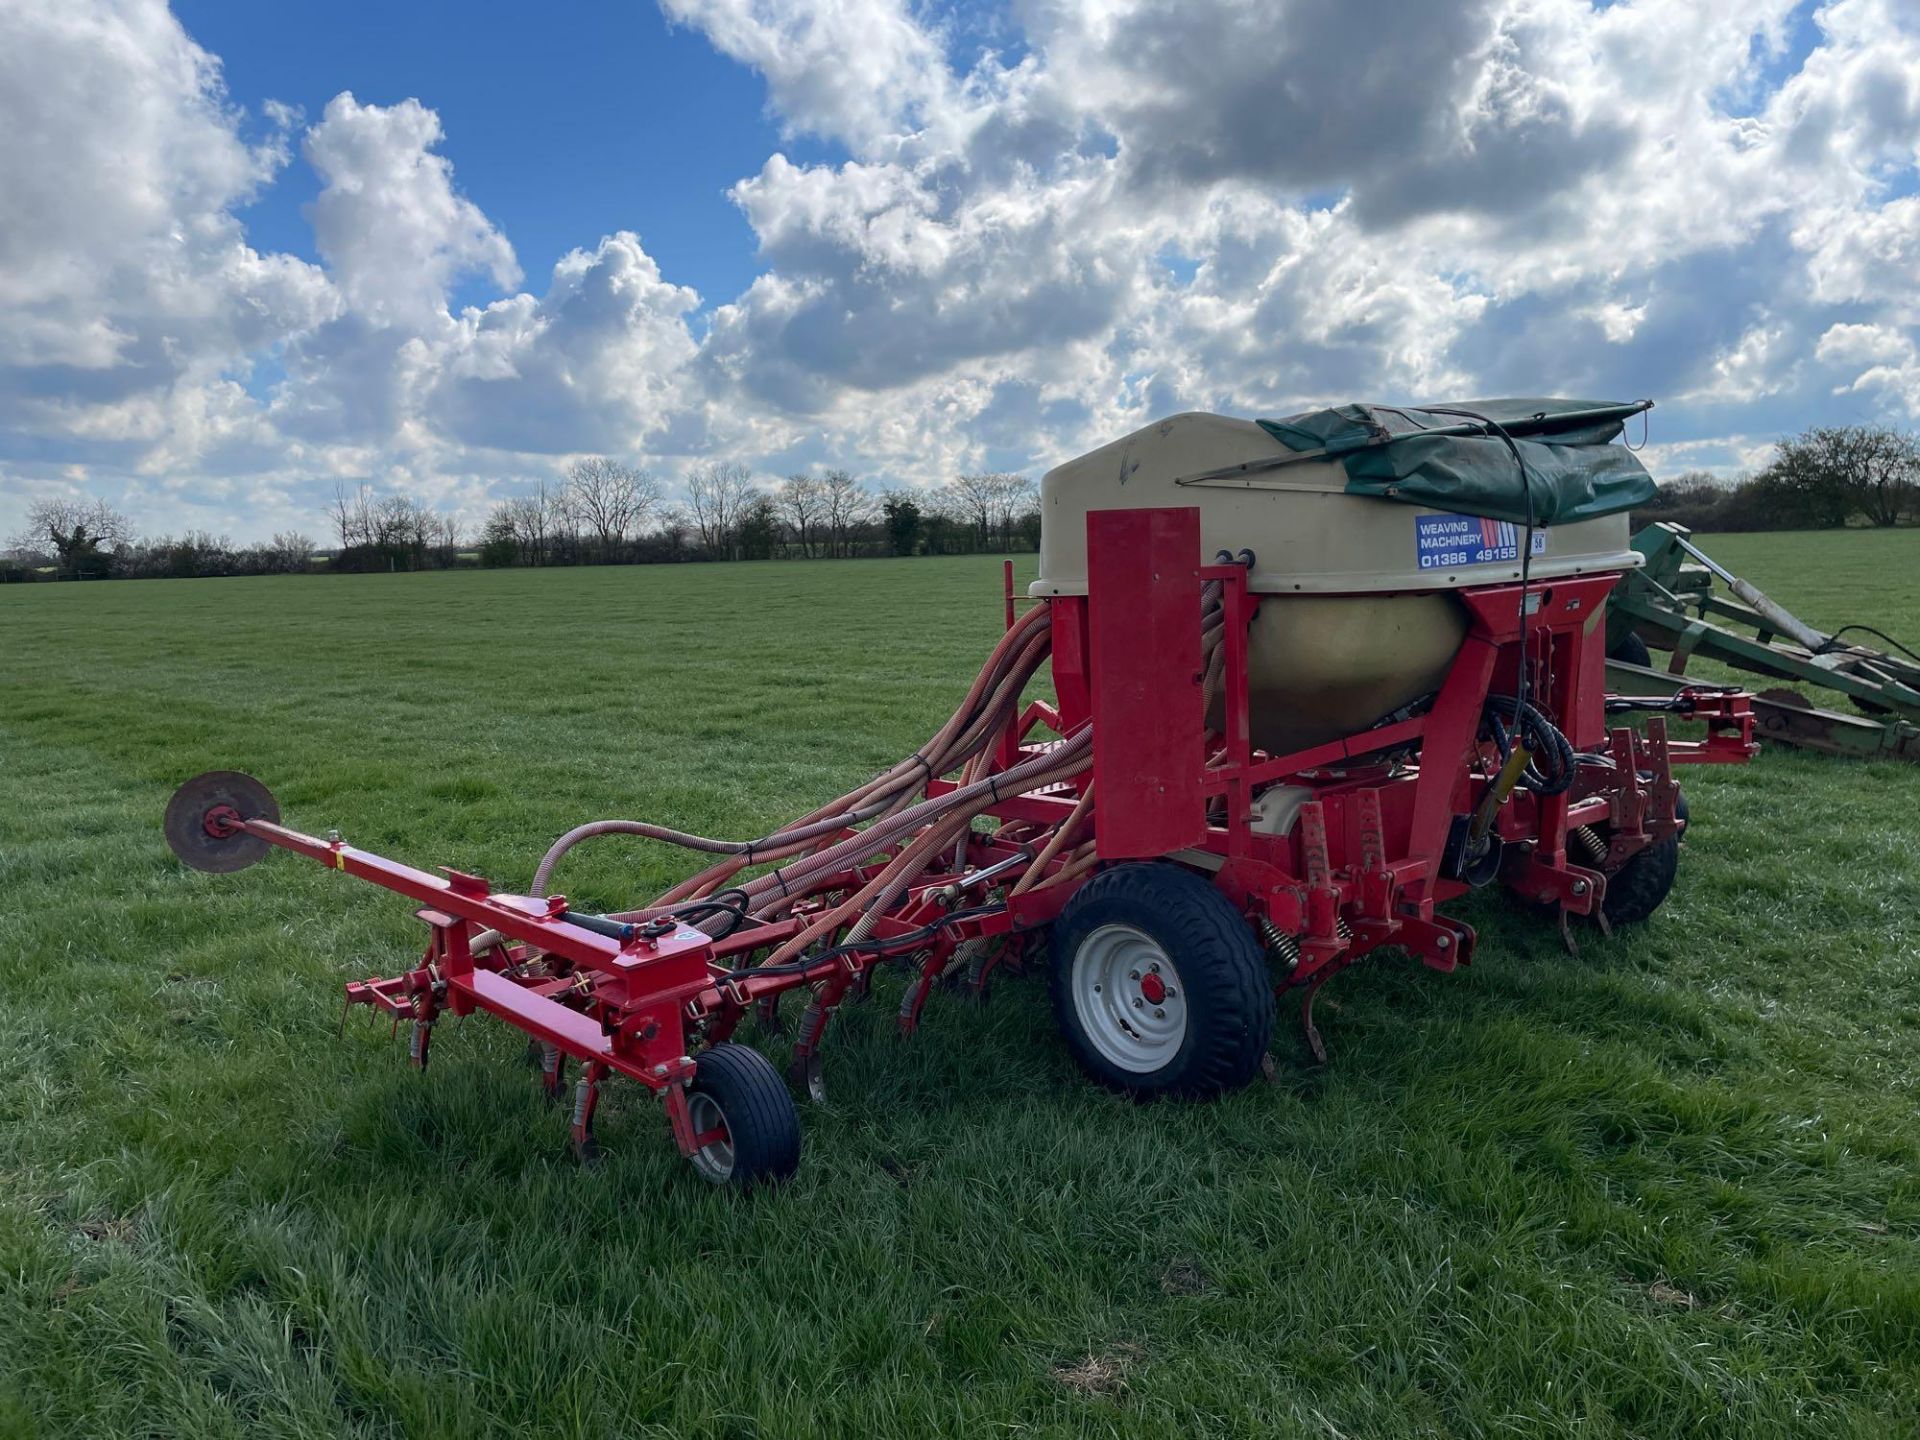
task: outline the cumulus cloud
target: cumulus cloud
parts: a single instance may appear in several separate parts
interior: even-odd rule
[[[453,332],[434,355],[435,375],[421,412],[437,433],[459,445],[538,454],[634,450],[669,422],[686,401],[685,372],[697,349],[684,319],[700,302],[695,291],[663,281],[658,265],[630,231],[604,238],[593,253],[575,250],[557,262],[544,296],[521,294],[463,314]]]
[[[1540,62],[1547,47],[1526,11],[1509,12],[1492,0],[1441,0],[1412,6],[1403,0],[1229,0],[1198,8],[1129,0],[1117,5],[1064,5],[1043,10],[1036,33],[1051,68],[1096,124],[1115,135],[1133,175],[1141,182],[1181,190],[1218,181],[1266,183],[1294,192],[1349,191],[1362,218],[1386,224],[1434,210],[1527,210],[1615,158],[1632,142],[1630,118],[1588,110],[1577,91]]]
[[[1907,81],[1920,55],[1915,19],[1884,0],[1846,0],[1819,10],[1814,52],[1789,58],[1794,1],[1593,6],[1573,0],[1436,0],[1436,4],[1229,1],[1182,7],[1061,1],[1019,8],[1029,51],[1012,69],[992,58],[897,121],[899,133],[843,164],[796,168],[780,156],[734,192],[760,240],[769,273],[719,315],[709,353],[764,400],[820,413],[846,388],[896,393],[910,407],[930,384],[972,380],[981,420],[1003,427],[1007,395],[1051,393],[1051,410],[1030,406],[1029,455],[1046,460],[1177,404],[1264,410],[1360,393],[1424,394],[1512,385],[1664,395],[1687,423],[1791,425],[1821,392],[1820,307],[1852,301],[1893,313],[1908,304],[1915,218],[1888,187],[1913,174]],[[801,85],[774,89],[795,129],[826,127]]]
[[[312,209],[317,244],[345,300],[340,314],[291,341],[269,415],[281,432],[321,447],[349,447],[348,464],[359,464],[358,448],[370,445],[411,457],[458,456],[470,449],[549,455],[601,450],[628,452],[667,422],[695,348],[684,319],[700,302],[695,291],[667,283],[635,234],[623,231],[559,260],[541,297],[521,292],[454,314],[449,310],[449,289],[465,275],[485,274],[504,290],[522,279],[507,240],[475,205],[456,191],[449,162],[433,150],[442,139],[438,117],[414,101],[383,107],[336,96],[302,147],[324,183]]]
[[[355,312],[376,323],[427,325],[445,313],[448,286],[465,275],[485,273],[504,289],[522,278],[510,244],[474,204],[454,191],[451,163],[432,151],[443,137],[439,117],[413,98],[392,106],[360,105],[348,91],[330,101],[321,120],[304,138],[303,153],[323,183],[310,212],[318,251]]]
[[[776,152],[730,191],[757,244],[760,272],[739,294],[702,297],[663,273],[642,242],[645,215],[619,216],[529,283],[502,229],[459,190],[431,93],[386,106],[339,94],[310,127],[283,106],[249,118],[226,100],[218,68],[156,0],[41,7],[0,5],[0,436],[0,491],[112,478],[159,514],[199,498],[255,531],[312,485],[364,477],[478,507],[498,482],[591,449],[674,467],[717,450],[771,470],[830,460],[891,481],[935,481],[966,465],[1040,466],[1178,407],[1269,412],[1342,399],[1555,390],[1661,398],[1656,456],[1741,463],[1772,434],[1820,419],[1920,416],[1920,14],[1898,0],[1251,0],[1018,0],[993,24],[896,0],[659,0],[666,15],[763,77],[774,122],[837,157],[808,164]],[[251,248],[238,212],[291,164],[312,170],[316,264]]]
[[[948,99],[953,85],[938,37],[922,26],[898,0],[820,0],[816,3],[793,3],[789,0],[661,0],[661,10],[673,21],[699,29],[723,53],[759,71],[768,80],[770,104],[789,130],[842,140],[859,149],[885,144],[927,121]]]
[[[245,420],[232,411],[222,376],[265,349],[335,312],[339,298],[324,272],[293,257],[256,253],[232,212],[272,180],[288,158],[284,132],[247,144],[224,98],[217,62],[189,40],[162,5],[133,3],[113,7],[0,5],[0,311],[0,418],[9,451],[77,460],[165,455]]]
[[[1884,324],[1836,324],[1822,335],[1815,350],[1818,360],[1839,368],[1840,373],[1854,372],[1852,379],[1836,387],[1836,393],[1875,393],[1912,413],[1920,412],[1920,345],[1912,334]]]

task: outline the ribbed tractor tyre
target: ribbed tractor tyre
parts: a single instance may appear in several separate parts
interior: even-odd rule
[[[797,1111],[786,1084],[773,1064],[750,1046],[729,1042],[713,1046],[697,1055],[695,1073],[687,1098],[696,1135],[720,1127],[726,1134],[689,1157],[697,1173],[713,1183],[747,1188],[780,1182],[794,1175],[799,1162],[800,1132]]]
[[[1690,814],[1684,791],[1677,791],[1675,797],[1676,817],[1682,825],[1679,832],[1636,853],[1616,872],[1608,877],[1601,905],[1608,921],[1615,925],[1637,923],[1648,919],[1668,898],[1677,877],[1680,845]]]
[[[1166,1096],[1203,1098],[1243,1087],[1259,1074],[1272,1037],[1276,1005],[1264,955],[1243,915],[1206,879],[1170,862],[1117,865],[1086,882],[1064,908],[1049,935],[1049,989],[1058,1022],[1074,1059],[1090,1079],[1143,1100]]]
[[[1650,651],[1644,640],[1636,633],[1630,631],[1616,644],[1609,650],[1607,658],[1643,667],[1650,667],[1652,662]]]

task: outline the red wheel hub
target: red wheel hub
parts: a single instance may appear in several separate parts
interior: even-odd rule
[[[203,820],[203,828],[208,835],[217,839],[223,839],[237,832],[242,821],[240,814],[231,804],[218,804],[208,809]]]
[[[1153,973],[1147,973],[1142,978],[1140,984],[1142,996],[1149,1004],[1159,1005],[1165,1000],[1166,986],[1160,975]]]

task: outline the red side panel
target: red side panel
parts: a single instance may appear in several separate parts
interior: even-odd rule
[[[1090,700],[1088,687],[1086,621],[1087,599],[1079,596],[1055,596],[1050,603],[1052,637],[1051,666],[1061,723],[1060,734],[1069,734],[1090,718]]]
[[[1196,508],[1097,511],[1088,514],[1089,664],[1094,754],[1096,837],[1102,859],[1151,858],[1199,843],[1206,831],[1201,775],[1205,759],[1200,637],[1199,516]]]

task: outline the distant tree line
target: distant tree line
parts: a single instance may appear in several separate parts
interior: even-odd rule
[[[189,531],[179,536],[136,537],[129,521],[101,500],[89,502],[63,499],[36,501],[29,507],[26,528],[0,551],[0,582],[55,578],[188,578],[205,576],[298,573],[311,569],[316,544],[304,534],[290,531],[275,534],[269,542],[242,546],[204,531]]]
[[[1756,472],[1726,480],[1697,470],[1661,486],[1658,497],[1632,515],[1635,526],[1662,519],[1705,532],[1837,528],[1855,524],[1880,528],[1920,522],[1920,440],[1912,433],[1883,426],[1814,427],[1778,444],[1773,460]]]
[[[289,530],[263,544],[241,545],[203,531],[143,538],[104,501],[44,500],[30,506],[25,529],[0,554],[0,581],[58,578],[158,578],[340,571],[422,570],[468,564],[502,567],[1000,553],[1038,548],[1040,525],[1037,486],[1028,476],[1008,473],[967,473],[935,489],[876,491],[842,469],[797,474],[763,485],[744,464],[717,460],[694,467],[676,498],[653,473],[600,456],[574,462],[557,481],[539,481],[530,493],[494,505],[470,549],[456,519],[402,495],[376,496],[369,487],[337,488],[327,512],[336,545],[324,551],[307,535]],[[1632,516],[1634,526],[1665,519],[1705,532],[1920,524],[1920,438],[1885,426],[1814,427],[1779,443],[1772,461],[1755,473],[1727,479],[1696,470],[1660,486],[1659,495]]]
[[[673,501],[653,474],[601,458],[572,465],[560,485],[538,484],[531,493],[495,505],[481,528],[479,562],[489,566],[836,558],[1029,550],[1039,545],[1038,487],[1025,475],[1000,473],[965,474],[937,489],[875,491],[844,470],[792,474],[772,485],[759,484],[746,466],[725,460],[703,463],[690,470],[681,497]]]
[[[330,569],[348,572],[411,570],[450,567],[457,562],[461,540],[458,523],[453,516],[438,514],[405,495],[397,494],[376,498],[364,484],[351,493],[337,485],[329,513],[339,544],[328,560]]]
[[[598,456],[575,462],[557,482],[539,481],[528,494],[494,505],[470,547],[456,519],[404,495],[377,496],[369,487],[337,487],[327,512],[334,545],[326,551],[304,533],[284,532],[265,544],[241,545],[203,531],[145,538],[103,501],[46,500],[30,506],[25,528],[0,555],[0,580],[203,577],[313,571],[411,571],[464,565],[531,566],[929,555],[1035,549],[1040,535],[1037,487],[1027,476],[1004,473],[967,474],[937,489],[877,492],[843,470],[793,474],[772,485],[759,484],[745,465],[719,460],[694,467],[678,499],[651,472]]]

